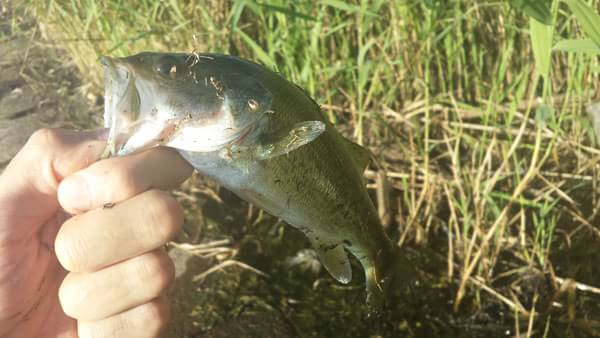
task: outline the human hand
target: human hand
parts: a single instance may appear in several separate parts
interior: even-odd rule
[[[10,163],[0,178],[0,336],[21,338],[36,337],[157,337],[168,321],[168,305],[164,294],[173,276],[173,264],[161,247],[177,233],[183,221],[182,210],[172,197],[162,191],[176,187],[191,174],[192,168],[175,151],[165,148],[157,148],[133,155],[96,162],[105,145],[98,133],[57,131],[45,129],[35,133]],[[76,215],[70,218],[63,210]]]

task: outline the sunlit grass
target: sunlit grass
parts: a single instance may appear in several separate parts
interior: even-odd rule
[[[324,111],[350,138],[371,148],[393,186],[393,201],[397,206],[394,236],[403,244],[421,247],[443,232],[449,246],[441,251],[448,256],[447,278],[459,285],[453,301],[457,311],[465,294],[484,290],[481,285],[491,287],[505,251],[511,251],[515,263],[544,272],[552,271],[551,256],[555,248],[564,247],[556,236],[557,230],[569,237],[575,229],[599,236],[593,224],[599,201],[595,188],[600,151],[594,145],[593,131],[585,115],[585,107],[600,94],[598,57],[588,53],[575,54],[549,50],[558,39],[583,38],[582,30],[565,4],[552,0],[553,26],[544,26],[502,1],[353,1],[321,0],[313,2],[263,1],[208,1],[197,4],[192,1],[81,1],[33,2],[44,31],[69,51],[85,79],[100,89],[103,84],[97,58],[104,54],[122,56],[145,50],[164,51],[205,51],[235,54],[261,63],[306,89],[322,106]],[[496,291],[511,301],[511,310],[522,316],[532,316],[536,309],[524,307],[518,297],[528,297],[508,288]],[[516,269],[513,277],[518,280],[522,270]]]

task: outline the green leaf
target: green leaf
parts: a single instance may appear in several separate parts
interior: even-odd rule
[[[292,9],[286,7],[273,5],[269,4],[263,4],[259,3],[258,5],[265,8],[265,9],[278,12],[285,14],[290,17],[294,17],[310,21],[316,21],[316,18],[304,13],[298,12]]]
[[[235,31],[244,41],[251,49],[254,53],[260,62],[262,62],[267,68],[272,69],[276,69],[276,63],[261,46],[256,43],[253,39],[240,29],[235,28]]]
[[[530,37],[538,74],[545,78],[547,78],[549,74],[552,48],[553,26],[547,26],[532,18],[530,18]]]
[[[321,3],[324,5],[335,8],[339,10],[351,13],[354,13],[362,11],[364,12],[362,13],[363,15],[372,16],[377,16],[377,14],[367,10],[363,11],[359,5],[350,4],[344,1],[336,0],[321,0]]]
[[[545,1],[541,0],[511,0],[510,2],[513,7],[519,10],[524,11],[527,15],[541,23],[547,25],[551,25],[553,20],[551,12],[547,5]]]
[[[232,29],[233,30],[237,29],[237,25],[244,9],[246,5],[246,1],[242,0],[236,0],[232,6],[228,20],[230,22]]]
[[[329,6],[337,9],[342,11],[351,12],[356,12],[360,10],[360,7],[356,5],[350,4],[346,2],[337,0],[324,0],[320,2],[327,6]]]
[[[553,50],[558,50],[558,51],[579,53],[600,54],[600,47],[593,40],[589,39],[565,39],[560,41],[554,45]]]
[[[424,0],[423,3],[429,10],[437,10],[435,9],[439,7],[443,4],[440,1],[436,0]]]
[[[589,38],[593,40],[600,47],[600,15],[595,13],[594,9],[590,7],[582,0],[564,0],[568,5],[580,24],[581,24],[583,30]]]

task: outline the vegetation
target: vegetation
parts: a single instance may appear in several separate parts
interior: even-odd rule
[[[594,128],[585,110],[600,98],[600,20],[597,14],[600,1],[473,1],[344,1],[334,0],[302,1],[174,1],[75,0],[71,1],[32,1],[28,7],[37,16],[42,32],[68,51],[92,93],[101,94],[102,80],[98,57],[105,54],[121,56],[143,51],[209,51],[238,55],[262,63],[308,91],[343,133],[371,149],[377,160],[365,174],[391,236],[407,249],[421,273],[419,286],[405,292],[406,302],[378,323],[364,322],[363,290],[358,280],[348,287],[337,286],[323,272],[315,275],[284,264],[285,258],[295,256],[304,244],[298,234],[269,217],[209,185],[199,189],[190,183],[178,194],[187,206],[190,219],[212,212],[198,206],[198,200],[228,202],[221,213],[231,213],[241,226],[203,229],[196,241],[203,242],[227,235],[236,258],[270,275],[268,281],[250,271],[237,280],[241,294],[254,296],[253,306],[275,308],[291,321],[300,336],[365,336],[377,332],[385,336],[477,336],[487,334],[529,337],[600,336],[600,232],[599,151]],[[211,325],[230,317],[212,314]]]

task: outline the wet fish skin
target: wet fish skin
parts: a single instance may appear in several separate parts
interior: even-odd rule
[[[180,120],[187,112],[181,110],[180,106],[212,106],[212,111],[226,97],[230,102],[233,118],[242,120],[235,127],[244,128],[251,124],[252,130],[220,149],[209,151],[194,151],[178,148],[179,153],[202,174],[213,179],[242,198],[262,208],[300,230],[306,235],[319,255],[321,261],[334,278],[343,283],[348,283],[352,277],[350,265],[345,250],[353,254],[361,263],[365,271],[368,303],[374,310],[384,303],[386,290],[397,280],[412,278],[413,271],[403,255],[397,253],[395,246],[384,232],[373,204],[369,197],[362,178],[362,173],[370,157],[366,150],[342,137],[323,115],[318,104],[301,89],[276,74],[254,63],[230,56],[215,54],[174,54],[187,74],[185,81],[169,87],[164,76],[154,74],[161,68],[156,66],[156,59],[164,58],[164,54],[146,53],[118,61],[126,65],[137,82],[158,82],[140,85],[154,88],[164,96],[175,96],[182,102],[189,96],[189,102],[169,107]],[[292,143],[299,125],[311,121],[323,126],[323,130],[309,131],[306,135],[299,133],[302,144],[276,156],[257,156],[257,149],[267,149],[271,146]],[[197,109],[197,115],[208,114],[209,109]],[[148,109],[141,107],[140,120]],[[202,93],[194,98],[192,88]],[[211,83],[211,76],[218,84]],[[193,58],[196,62],[186,63]]]

